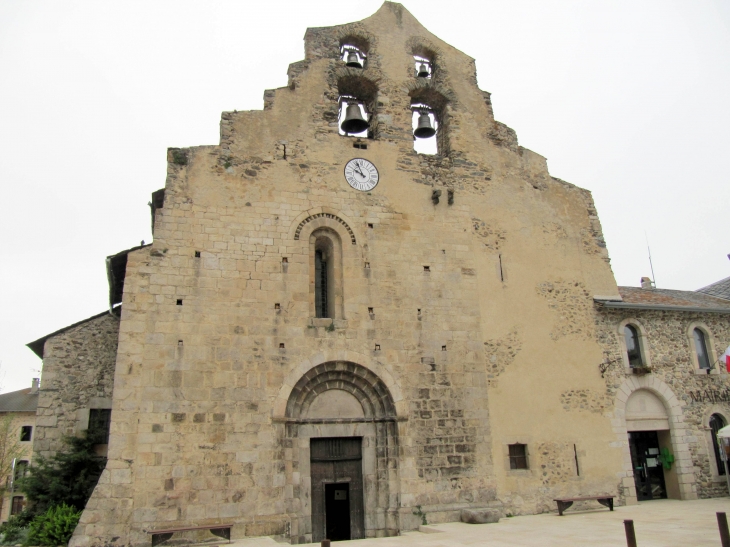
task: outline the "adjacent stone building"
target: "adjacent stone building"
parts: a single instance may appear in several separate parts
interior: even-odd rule
[[[0,394],[0,436],[5,437],[0,439],[0,463],[4,471],[9,471],[8,475],[0,478],[5,483],[0,508],[0,523],[5,522],[12,516],[22,512],[26,504],[25,496],[17,487],[16,481],[24,477],[31,463],[36,413],[39,391],[39,379],[34,377],[31,387],[16,391]]]
[[[194,525],[232,525],[232,537],[272,535],[296,542],[394,535],[425,522],[456,521],[464,508],[491,508],[506,515],[553,511],[555,497],[610,494],[623,503],[664,495],[683,499],[723,495],[709,423],[730,418],[727,373],[717,361],[730,342],[730,301],[706,294],[617,287],[590,192],[549,175],[545,158],[519,145],[514,131],[494,119],[490,95],[477,87],[474,60],[426,31],[401,4],[386,2],[376,14],[358,23],[306,30],[304,60],[290,65],[288,86],[265,92],[263,111],[222,113],[220,144],[168,151],[168,181],[152,198],[154,242],[109,256],[110,311],[32,343],[44,362],[35,450],[45,453],[58,450],[61,433],[77,433],[112,414],[107,465],[72,540],[72,545],[148,545],[152,531]],[[418,137],[433,134],[436,155],[414,151],[414,123]],[[697,346],[695,330],[701,331],[705,346]]]

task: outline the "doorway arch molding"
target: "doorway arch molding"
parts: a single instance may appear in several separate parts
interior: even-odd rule
[[[672,446],[679,483],[680,495],[682,500],[697,499],[697,494],[691,454],[689,448],[689,440],[690,432],[686,426],[682,409],[683,403],[676,396],[669,385],[653,375],[627,377],[619,387],[615,396],[613,418],[613,429],[622,450],[623,469],[618,475],[621,481],[627,505],[637,503],[636,491],[633,474],[633,468],[630,451],[626,415],[626,406],[630,396],[638,390],[646,390],[657,396],[665,406],[668,415]]]
[[[406,418],[405,405],[400,387],[380,363],[374,362],[364,355],[346,351],[332,351],[321,353],[300,363],[287,376],[274,404],[272,420],[284,452],[286,481],[285,502],[290,508],[290,539],[293,544],[317,542],[325,538],[326,517],[322,517],[325,483],[362,481],[362,486],[354,489],[362,492],[363,521],[356,539],[362,537],[392,536],[399,534],[400,467],[399,430]],[[338,475],[337,465],[325,466],[311,458],[311,444],[314,439],[336,440],[338,438],[359,438],[361,451],[361,477]],[[331,407],[319,406],[313,417],[308,411],[324,396],[335,394],[362,408],[344,417]]]
[[[302,378],[306,377],[315,368],[325,363],[334,362],[345,362],[354,363],[370,372],[382,382],[390,393],[395,411],[395,415],[399,420],[404,420],[407,415],[407,407],[400,385],[386,368],[377,362],[373,362],[370,357],[356,352],[344,350],[333,350],[321,352],[302,361],[290,371],[284,380],[272,407],[272,418],[276,421],[283,421],[287,419],[287,406],[293,391]]]

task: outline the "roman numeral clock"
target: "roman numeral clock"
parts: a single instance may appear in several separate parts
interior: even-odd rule
[[[365,159],[359,158],[354,158],[345,164],[344,175],[346,180],[351,187],[360,191],[370,191],[378,184],[379,178],[379,174],[377,169],[373,163]]]

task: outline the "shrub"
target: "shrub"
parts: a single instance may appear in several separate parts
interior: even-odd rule
[[[12,516],[4,523],[0,527],[0,545],[14,545],[20,543],[25,543],[26,538],[28,531],[27,527],[32,517],[27,512],[23,512],[19,514]]]
[[[28,536],[26,542],[29,545],[57,546],[67,544],[78,522],[82,512],[66,504],[62,504],[50,508],[45,513],[35,517],[29,526]]]
[[[64,440],[69,447],[69,452],[59,452],[51,458],[36,457],[29,471],[29,475],[19,481],[19,488],[27,495],[28,505],[26,511],[33,517],[43,514],[52,507],[66,504],[79,511],[83,510],[106,464],[106,459],[95,454],[94,447],[100,440],[98,436],[92,433],[85,437],[68,437]]]

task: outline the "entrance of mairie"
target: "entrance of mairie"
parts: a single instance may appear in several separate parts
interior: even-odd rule
[[[292,485],[291,543],[319,542],[324,539],[335,541],[398,534],[398,450],[398,426],[394,402],[390,392],[382,380],[370,370],[353,362],[334,361],[323,363],[311,369],[299,379],[289,395],[286,408],[284,447],[291,447],[291,481]]]
[[[679,484],[674,462],[668,413],[663,402],[651,390],[639,389],[630,395],[626,404],[626,423],[635,484],[638,501],[669,498],[680,499]]]

